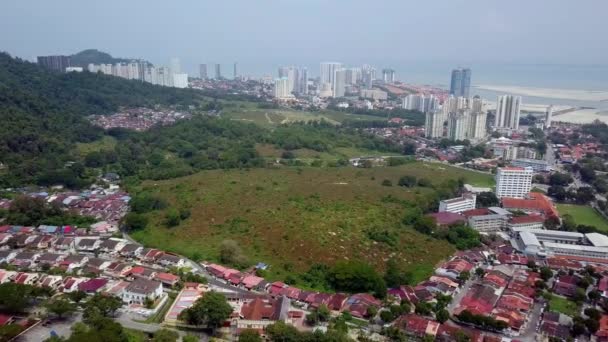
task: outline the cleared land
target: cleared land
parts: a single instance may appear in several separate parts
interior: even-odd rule
[[[381,186],[381,182],[386,178],[396,185],[400,176],[409,175],[426,178],[435,184],[462,177],[469,183],[484,186],[491,182],[490,176],[441,165],[412,162],[403,166],[360,169],[351,167],[333,168],[292,168],[206,171],[191,176],[160,182],[146,181],[139,190],[165,199],[172,208],[189,208],[192,216],[175,228],[165,228],[165,212],[161,211],[149,213],[150,221],[148,228],[132,233],[133,237],[146,245],[158,247],[199,259],[219,261],[219,247],[225,239],[237,240],[252,264],[261,261],[271,264],[269,279],[280,279],[307,271],[315,263],[332,264],[339,260],[364,260],[382,270],[388,258],[394,258],[419,281],[427,276],[437,262],[451,254],[455,249],[446,242],[433,239],[402,225],[401,220],[406,212],[435,193],[431,188],[409,188]],[[378,238],[378,231],[383,238]]]
[[[571,216],[576,224],[579,224],[593,226],[603,231],[604,232],[608,232],[608,221],[606,220],[590,206],[579,205],[565,204],[557,204],[557,208],[561,215],[567,214]]]
[[[254,108],[235,107],[233,108],[228,108],[223,111],[223,116],[235,120],[248,122],[252,122],[263,127],[270,128],[282,124],[294,122],[300,122],[319,121],[324,120],[334,124],[338,124],[346,120],[380,120],[385,119],[380,117],[365,115],[359,115],[333,111],[311,112],[305,111],[300,111],[285,109],[264,109]]]
[[[564,298],[553,295],[549,303],[549,310],[552,311],[557,312],[573,317],[579,315],[579,310],[577,305],[574,301]]]

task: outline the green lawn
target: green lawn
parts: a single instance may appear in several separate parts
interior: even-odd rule
[[[105,136],[101,139],[90,143],[78,143],[76,147],[78,152],[82,155],[85,155],[91,152],[98,151],[106,151],[113,150],[116,145],[116,138],[109,136]]]
[[[549,311],[553,311],[557,312],[573,317],[579,314],[579,308],[575,302],[565,298],[559,297],[554,294],[549,302]]]
[[[591,207],[582,205],[562,204],[557,204],[557,208],[561,215],[569,214],[573,218],[575,223],[578,224],[593,226],[599,229],[604,232],[608,233],[608,222],[598,213]]]
[[[334,124],[338,124],[346,120],[350,120],[354,121],[361,120],[381,120],[385,118],[373,116],[352,114],[334,111],[327,111],[315,112],[301,111],[286,109],[262,109],[254,107],[250,107],[236,106],[237,107],[225,108],[222,115],[231,119],[239,121],[252,122],[260,126],[267,128],[272,128],[278,125],[293,122],[303,122],[324,120]]]

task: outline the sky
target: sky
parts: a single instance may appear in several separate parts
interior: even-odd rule
[[[608,25],[604,24],[608,6],[607,0],[500,0],[375,0],[144,0],[15,0],[0,1],[0,49],[20,57],[33,60],[37,55],[70,54],[89,48],[96,48],[117,57],[144,58],[156,64],[168,64],[171,57],[179,57],[184,70],[194,74],[198,63],[223,63],[226,71],[231,70],[231,64],[236,61],[243,73],[273,72],[278,65],[304,65],[314,67],[314,75],[321,61],[338,61],[353,65],[366,63],[405,69],[404,65],[436,65],[548,64],[589,65],[608,64]]]

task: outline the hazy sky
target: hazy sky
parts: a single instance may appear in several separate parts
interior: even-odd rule
[[[170,0],[2,0],[0,4],[0,49],[27,59],[46,54],[70,54],[86,48],[97,48],[118,57],[142,57],[158,64],[168,64],[169,57],[180,57],[184,69],[192,73],[199,62],[221,62],[227,66],[237,60],[245,71],[267,67],[270,73],[279,64],[317,65],[322,60],[335,60],[351,64],[369,63],[387,65],[410,63],[447,62],[452,64],[507,63],[608,64],[608,26],[606,22],[607,0],[442,0],[407,1],[403,0]]]

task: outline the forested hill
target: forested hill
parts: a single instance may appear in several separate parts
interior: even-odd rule
[[[169,127],[155,127],[149,131],[138,133],[121,129],[102,130],[91,125],[86,119],[88,115],[109,113],[121,106],[133,107],[172,106],[178,108],[193,105],[200,109],[216,101],[210,99],[220,97],[225,101],[233,100],[233,95],[156,86],[147,83],[87,72],[62,74],[48,71],[31,63],[12,58],[7,54],[0,53],[0,163],[5,164],[0,170],[0,188],[31,184],[48,185],[61,184],[74,188],[86,186],[102,171],[118,172],[121,176],[136,179],[165,179],[187,175],[201,170],[223,168],[263,167],[267,161],[257,152],[259,145],[269,145],[286,152],[299,149],[306,149],[321,153],[330,153],[339,148],[350,148],[391,152],[399,152],[401,147],[379,138],[345,127],[338,127],[325,123],[283,125],[271,131],[249,123],[197,115],[187,121],[181,121]],[[85,150],[80,143],[90,143]],[[347,163],[341,156],[340,164]],[[110,141],[110,145],[103,145],[104,141]]]
[[[70,56],[71,58],[70,62],[72,66],[79,66],[85,68],[91,63],[94,64],[106,64],[127,63],[132,61],[133,59],[122,58],[118,58],[114,57],[107,53],[94,49],[86,49]]]
[[[115,110],[120,106],[149,106],[157,104],[166,105],[187,105],[199,103],[200,93],[193,90],[161,87],[145,83],[87,72],[62,74],[48,71],[35,64],[13,58],[5,53],[0,53],[0,135],[0,162],[8,166],[6,170],[0,170],[0,185],[33,182],[47,171],[61,169],[70,156],[76,142],[89,142],[100,138],[104,132],[92,126],[84,119],[86,115],[107,113]]]

